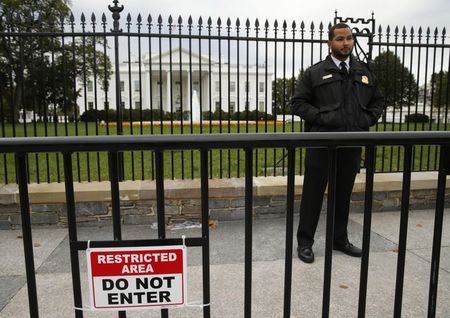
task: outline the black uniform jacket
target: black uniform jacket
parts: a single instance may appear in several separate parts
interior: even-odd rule
[[[304,119],[306,123],[305,130],[314,132],[325,131],[367,131],[369,127],[375,124],[382,113],[384,103],[384,99],[379,89],[376,77],[365,64],[358,61],[352,55],[350,59],[350,69],[348,75],[337,67],[329,55],[325,60],[314,65],[307,69],[302,77],[298,82],[291,102],[295,114]]]

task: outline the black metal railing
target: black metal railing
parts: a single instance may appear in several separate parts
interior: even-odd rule
[[[296,81],[306,68],[324,58],[329,53],[326,43],[329,24],[262,20],[202,19],[144,16],[132,17],[114,0],[108,14],[76,17],[71,14],[49,20],[45,14],[25,11],[21,14],[0,11],[0,111],[0,137],[185,134],[303,132],[303,123],[293,112],[290,101]],[[386,98],[386,107],[381,119],[373,129],[377,131],[448,131],[450,48],[445,29],[381,27],[377,29],[374,16],[368,19],[341,18],[335,13],[334,22],[349,22],[357,39],[359,57],[363,60],[372,60]],[[27,161],[29,182],[63,182],[62,156],[39,153],[29,156]],[[155,179],[155,153],[133,152],[124,157],[119,156],[119,180]],[[218,150],[210,153],[210,175],[215,178],[240,177],[246,169],[242,164],[246,153],[239,150]],[[78,181],[106,180],[109,172],[103,168],[108,159],[106,153],[91,153],[77,152],[73,173]],[[175,179],[196,178],[200,176],[200,158],[190,151],[173,152],[164,160],[167,167],[165,177]],[[286,150],[266,149],[255,153],[255,175],[285,175],[286,165]],[[385,146],[377,150],[376,172],[402,171],[402,151],[400,147]],[[434,147],[413,147],[413,171],[437,170],[438,150]],[[4,154],[0,159],[0,183],[15,183],[14,157]],[[298,170],[302,175],[304,154],[300,152],[296,157]]]
[[[46,138],[0,138],[0,154],[9,153],[15,155],[19,182],[23,235],[30,313],[31,317],[38,317],[38,306],[29,208],[26,157],[32,153],[62,153],[65,176],[66,200],[67,208],[75,308],[82,307],[78,253],[87,249],[87,241],[78,241],[72,169],[72,163],[76,161],[75,154],[79,151],[108,153],[109,179],[111,183],[111,192],[114,241],[90,241],[90,247],[150,246],[182,243],[182,239],[166,238],[164,203],[164,156],[175,150],[200,151],[201,166],[201,197],[202,233],[200,237],[191,237],[185,240],[188,247],[202,247],[203,285],[203,303],[210,304],[208,201],[208,189],[210,152],[214,149],[243,149],[245,153],[245,288],[244,317],[252,317],[252,226],[254,158],[257,149],[282,148],[288,152],[285,264],[284,307],[284,317],[290,317],[292,272],[294,195],[297,148],[324,147],[329,150],[329,184],[327,212],[326,243],[322,308],[322,317],[329,317],[332,265],[332,246],[335,200],[336,165],[336,149],[340,147],[365,147],[367,162],[363,233],[363,252],[361,264],[358,316],[365,317],[370,245],[371,219],[376,146],[392,146],[405,148],[400,227],[394,309],[393,317],[401,317],[408,218],[413,149],[413,145],[437,146],[439,154],[437,191],[429,290],[428,317],[435,317],[440,256],[446,183],[446,176],[450,174],[450,132],[396,132],[392,133],[345,133],[241,134],[139,136],[72,137]],[[158,238],[146,240],[122,240],[121,231],[120,210],[119,153],[132,151],[154,151],[156,159],[156,174]],[[210,306],[205,306],[203,313],[204,317],[210,317]],[[160,316],[168,317],[170,312],[164,308]],[[82,310],[76,309],[75,317],[83,317]],[[121,312],[119,317],[125,317],[127,313]]]

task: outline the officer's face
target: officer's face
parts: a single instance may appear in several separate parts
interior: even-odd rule
[[[351,53],[353,48],[354,42],[351,30],[350,28],[340,28],[334,30],[334,36],[332,40],[328,42],[328,46],[331,50],[334,57],[341,60],[345,60]]]

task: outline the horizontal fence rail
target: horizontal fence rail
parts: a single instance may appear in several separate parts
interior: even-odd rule
[[[71,14],[49,20],[44,14],[24,11],[23,15],[6,11],[0,14],[0,46],[8,50],[0,50],[0,138],[23,137],[129,135],[226,134],[269,133],[273,132],[296,133],[304,131],[304,123],[293,111],[290,101],[296,83],[306,69],[328,55],[327,33],[332,22],[306,23],[302,21],[270,21],[263,19],[198,18],[149,15],[130,16],[115,0],[106,14],[76,17]],[[386,99],[384,114],[371,131],[448,131],[450,51],[446,29],[391,27],[376,26],[374,15],[368,19],[341,18],[336,13],[333,22],[347,22],[353,29],[358,44],[354,53],[363,60],[371,60]],[[156,179],[156,153],[137,150],[118,158],[120,180]],[[34,153],[27,156],[28,182],[63,182],[62,156],[57,154]],[[209,152],[209,171],[213,178],[241,177],[245,174],[245,151],[230,149]],[[77,151],[73,170],[74,178],[79,181],[99,181],[108,179],[108,172],[104,168],[108,159],[107,154],[100,151],[92,153]],[[165,178],[182,179],[200,178],[200,156],[189,150],[179,150],[165,157]],[[255,176],[286,175],[288,155],[286,149],[264,149],[255,153]],[[376,150],[375,172],[403,171],[403,150],[395,146],[382,146]],[[436,147],[419,145],[413,148],[412,171],[437,171],[438,152]],[[13,156],[6,154],[0,157],[0,184],[17,182]],[[304,154],[301,150],[296,156],[298,174],[304,171]]]
[[[329,175],[329,190],[322,306],[322,317],[330,317],[330,298],[332,275],[332,235],[334,220],[336,169],[335,160],[337,147],[365,147],[367,162],[363,233],[363,254],[361,263],[358,317],[365,317],[370,248],[371,216],[376,147],[393,146],[404,148],[404,164],[399,246],[393,317],[401,317],[406,246],[413,145],[436,146],[439,154],[438,167],[438,183],[429,290],[428,317],[435,317],[439,275],[440,249],[442,238],[446,176],[450,174],[450,132],[386,132],[368,133],[349,133],[239,134],[132,136],[21,138],[0,138],[0,154],[10,153],[15,155],[19,180],[22,220],[30,315],[34,317],[39,317],[33,250],[29,212],[28,189],[26,159],[30,153],[60,153],[63,157],[62,163],[65,174],[66,198],[74,299],[75,317],[83,317],[80,275],[79,253],[89,247],[119,247],[182,244],[182,238],[166,238],[164,202],[164,157],[175,150],[200,151],[201,166],[201,203],[202,227],[201,236],[186,238],[187,247],[201,247],[203,272],[203,317],[211,317],[210,298],[209,243],[208,209],[209,151],[213,149],[242,149],[245,153],[245,296],[244,318],[252,317],[252,225],[253,191],[252,187],[255,168],[256,149],[282,148],[287,151],[287,196],[283,318],[291,316],[294,193],[296,169],[296,155],[298,148],[325,147],[330,152]],[[118,176],[120,172],[119,153],[150,150],[155,151],[158,230],[158,238],[143,240],[123,240],[121,232],[120,184]],[[77,229],[72,168],[78,151],[94,152],[103,151],[108,153],[109,179],[111,183],[111,192],[113,227],[113,235],[110,241],[80,241],[77,236]],[[171,310],[162,309],[161,316],[168,318]],[[126,317],[126,312],[120,312],[119,317]]]

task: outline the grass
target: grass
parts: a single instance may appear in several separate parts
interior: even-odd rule
[[[94,123],[84,123],[52,124],[36,123],[38,124],[17,124],[13,127],[10,123],[1,128],[2,137],[45,136],[59,136],[116,135],[116,127],[98,126]],[[175,134],[243,133],[286,132],[301,132],[301,127],[299,123],[292,124],[288,123],[284,127],[271,125],[266,126],[246,126],[243,121],[241,126],[187,127],[156,126],[136,127],[124,127],[124,134],[128,135]],[[107,152],[80,152],[72,155],[73,174],[76,181],[101,181],[108,180],[108,163]],[[64,180],[63,158],[61,154],[52,153],[48,154],[28,154],[28,173],[30,182],[59,182]],[[169,179],[196,178],[200,177],[200,151],[192,151],[168,151],[164,153],[164,176]],[[209,158],[209,174],[214,178],[242,177],[245,172],[245,154],[243,150],[211,150]],[[287,172],[287,152],[283,149],[256,149],[254,153],[254,176],[275,175],[280,175]],[[125,172],[125,179],[130,180],[151,179],[155,178],[154,161],[154,154],[150,151],[144,152],[124,152]],[[396,146],[378,147],[376,171],[403,171],[403,148]],[[436,170],[438,152],[436,146],[414,146],[414,170]],[[15,175],[14,156],[10,154],[0,154],[0,183],[15,183]],[[436,130],[444,128],[442,124],[429,126],[420,124],[403,125],[382,124],[372,130],[389,131],[423,130]],[[296,173],[301,174],[303,170],[304,149],[297,149],[296,158]]]

